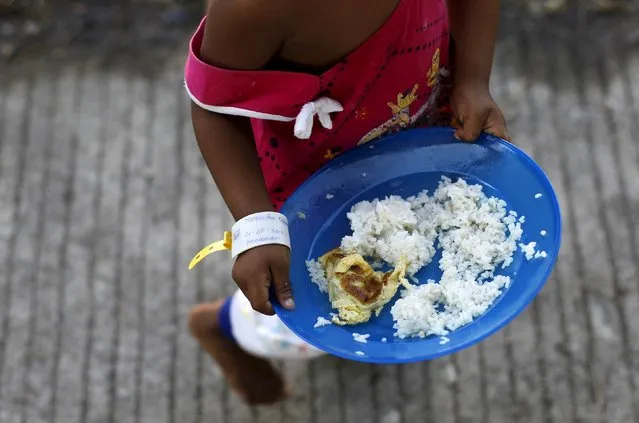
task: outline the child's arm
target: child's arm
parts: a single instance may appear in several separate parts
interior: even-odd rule
[[[216,114],[207,111],[192,103],[192,119],[196,138],[205,161],[228,207],[236,220],[254,213],[273,210],[265,185],[259,162],[249,119]],[[276,54],[286,35],[288,11],[286,7],[287,0],[212,0],[208,9],[208,15],[200,55],[202,60],[214,66],[230,69],[252,70],[261,68]],[[279,245],[269,245],[249,250],[239,256],[233,270],[233,278],[256,310],[266,314],[274,314],[268,299],[268,289],[272,281],[278,294],[278,301],[292,309],[290,284],[288,280],[289,252],[287,248]]]
[[[489,91],[489,83],[499,19],[500,0],[448,0],[450,27],[455,46],[453,58],[452,56],[453,81],[452,108],[463,127],[455,133],[461,139],[471,141],[477,138],[482,131],[507,139],[509,138],[503,114],[493,100]]]

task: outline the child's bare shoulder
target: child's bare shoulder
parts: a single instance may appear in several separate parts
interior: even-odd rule
[[[296,0],[210,0],[207,12],[207,20],[201,52],[202,58],[212,64],[228,68],[247,69],[256,69],[261,67],[269,61],[277,52],[285,40],[290,34],[291,27],[300,9],[300,2]]]

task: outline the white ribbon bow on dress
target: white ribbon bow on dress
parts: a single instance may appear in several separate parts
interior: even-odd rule
[[[295,136],[300,139],[309,139],[312,133],[314,118],[317,115],[322,126],[326,129],[332,129],[333,125],[331,120],[330,113],[340,112],[343,111],[343,107],[339,102],[327,97],[323,97],[304,105],[295,120],[294,131]]]

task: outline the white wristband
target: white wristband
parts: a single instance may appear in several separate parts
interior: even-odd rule
[[[260,246],[278,244],[290,248],[290,239],[287,219],[282,213],[268,212],[262,212],[249,215],[241,219],[234,224],[232,228],[232,257],[234,258],[246,251]]]

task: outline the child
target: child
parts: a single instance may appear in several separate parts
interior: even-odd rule
[[[289,244],[285,219],[275,213],[295,189],[326,162],[345,151],[385,135],[418,125],[446,125],[456,121],[458,139],[472,142],[482,131],[509,139],[503,115],[491,97],[488,86],[499,14],[499,0],[400,0],[211,0],[206,17],[193,37],[185,72],[186,87],[193,101],[192,116],[195,133],[201,152],[225,201],[237,221],[233,228],[235,264],[231,275],[240,289],[234,296],[216,303],[196,306],[191,312],[190,329],[204,350],[218,363],[232,388],[251,404],[273,403],[286,397],[287,387],[267,358],[314,357],[322,353],[292,335],[274,315],[268,289],[273,288],[280,305],[291,310],[295,307],[289,281]],[[243,234],[266,224],[275,225],[280,238],[257,242],[251,249]]]

